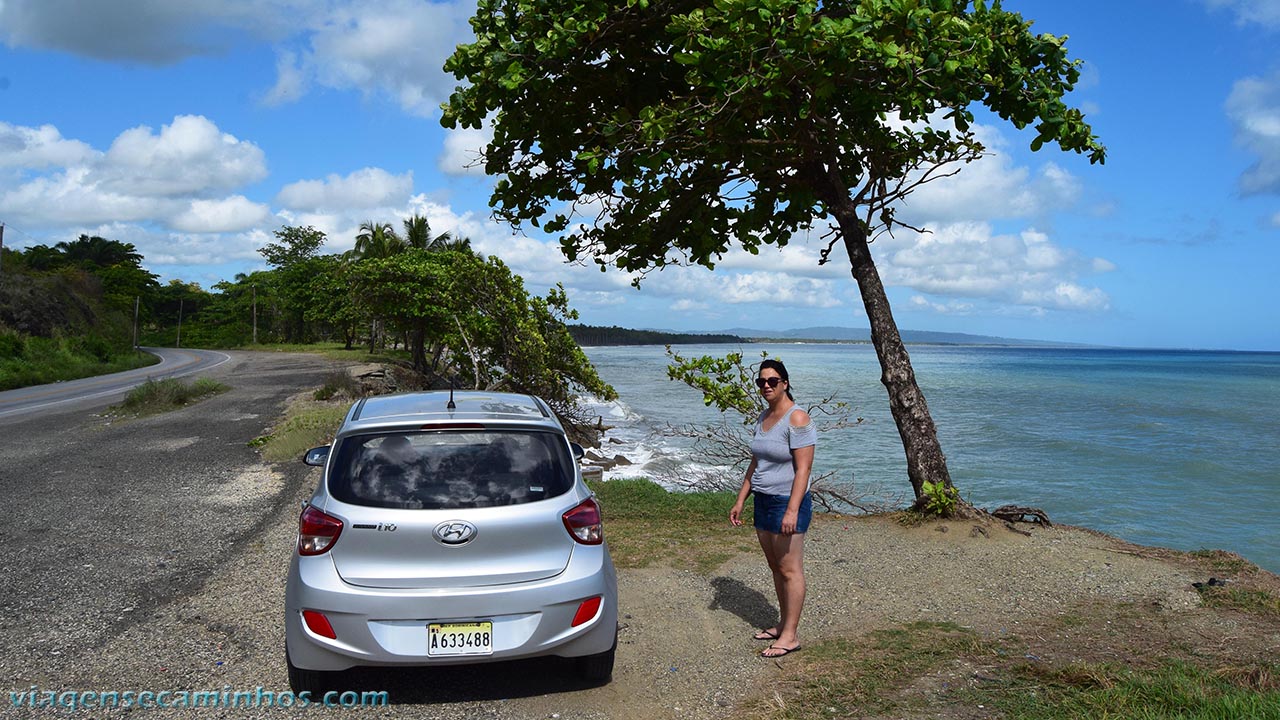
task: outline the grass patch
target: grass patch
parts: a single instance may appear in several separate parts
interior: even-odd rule
[[[1220,550],[1200,550],[1187,553],[1191,557],[1200,561],[1210,570],[1215,571],[1219,574],[1233,575],[1246,573],[1257,569],[1255,565],[1236,554]]]
[[[983,645],[974,633],[953,623],[923,621],[874,632],[865,637],[853,639],[834,639],[806,645],[804,653],[786,664],[782,681],[771,688],[774,696],[762,698],[746,713],[747,717],[776,719],[865,717],[894,714],[905,706],[916,704],[913,698],[898,691],[903,684],[946,665],[959,657],[978,652]]]
[[[1280,617],[1280,599],[1265,590],[1227,586],[1229,587],[1206,587],[1198,589],[1206,607],[1232,609],[1263,616]]]
[[[166,412],[181,408],[217,394],[227,391],[230,387],[209,378],[199,378],[189,383],[174,378],[160,380],[149,380],[134,388],[127,394],[123,402],[114,409],[140,417]]]
[[[1154,720],[1158,718],[1176,718],[1188,720],[1280,719],[1280,692],[1276,688],[1276,666],[1258,666],[1212,671],[1179,661],[1167,661],[1155,668],[1130,668],[1116,665],[1075,664],[1060,668],[1026,665],[1015,668],[1014,678],[1004,687],[988,687],[963,693],[966,704],[978,703],[1001,710],[1009,717],[1031,720],[1070,720],[1093,717],[1120,720]]]
[[[736,554],[758,548],[755,532],[751,530],[750,504],[745,514],[743,527],[733,528],[727,517],[737,495],[731,492],[670,492],[649,480],[611,480],[590,483],[601,504],[610,551],[616,564],[622,568],[646,567],[656,561],[708,573]]]
[[[329,343],[297,344],[298,343],[262,344],[241,346],[233,349],[272,352],[290,352],[318,354],[330,359],[355,363],[394,363],[412,361],[408,351],[402,350],[380,349],[373,353],[369,352],[367,347],[356,347],[349,350],[341,343]]]
[[[315,391],[313,395],[314,399],[321,401],[331,400],[337,397],[343,397],[354,398],[358,396],[360,391],[360,385],[352,375],[345,370],[333,370],[326,377],[321,387]]]
[[[249,445],[261,449],[263,458],[269,461],[278,462],[298,459],[310,448],[330,443],[350,406],[344,404],[339,406],[310,407],[293,413],[269,434],[254,439]]]

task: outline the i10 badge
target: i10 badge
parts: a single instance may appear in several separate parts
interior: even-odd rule
[[[477,533],[476,527],[470,522],[459,520],[452,520],[439,523],[433,530],[433,537],[439,542],[445,545],[454,546],[464,545],[472,540]]]

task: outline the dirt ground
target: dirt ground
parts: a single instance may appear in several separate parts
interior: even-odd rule
[[[1280,628],[1239,613],[1206,609],[1192,583],[1205,581],[1213,565],[1177,553],[1134,546],[1080,528],[1019,526],[1020,533],[996,523],[955,522],[906,528],[889,518],[818,518],[810,531],[806,548],[808,594],[801,634],[802,642],[864,637],[873,631],[919,620],[957,623],[983,638],[1019,637],[1027,655],[1048,661],[1125,660],[1158,650],[1219,655],[1224,663],[1247,656],[1273,656],[1280,647]],[[620,571],[620,643],[613,682],[603,687],[582,687],[565,663],[543,662],[432,671],[360,671],[350,679],[357,689],[389,690],[395,705],[377,710],[378,716],[472,718],[716,718],[759,715],[761,705],[772,702],[772,688],[790,682],[805,653],[778,660],[760,659],[753,631],[776,621],[771,582],[761,556],[743,552],[708,575],[663,565]],[[295,530],[292,507],[208,584],[188,597],[175,600],[101,646],[65,654],[23,674],[39,686],[87,689],[109,687],[286,689],[281,622],[284,576]],[[902,682],[902,692],[938,700],[928,717],[984,717],[956,714],[941,690],[980,682],[1000,669],[964,663]],[[265,469],[243,481],[243,492],[223,503],[253,502],[264,493],[293,492],[300,500],[310,489],[282,487],[283,479]],[[201,717],[290,717],[300,711],[201,711]],[[1276,576],[1252,570],[1239,579],[1221,576],[1280,589]],[[166,717],[168,712],[148,710],[147,717]],[[26,716],[11,708],[0,715]]]
[[[1255,570],[1227,574],[1210,559],[1132,545],[1085,529],[1018,524],[1013,531],[1000,522],[951,522],[906,528],[889,518],[822,519],[811,529],[806,547],[807,599],[801,633],[802,642],[865,637],[872,632],[918,621],[954,623],[990,641],[1013,637],[1024,656],[1046,663],[1103,662],[1129,663],[1173,652],[1214,658],[1221,665],[1274,656],[1280,645],[1280,623],[1262,621],[1242,613],[1205,608],[1193,582],[1205,582],[1212,573],[1231,582],[1280,590],[1280,577]],[[756,657],[763,644],[750,638],[753,630],[776,622],[771,583],[762,558],[746,553],[727,562],[710,577],[658,568],[624,572],[623,604],[630,617],[619,656],[620,671],[609,692],[631,697],[632,703],[611,705],[606,717],[715,717],[758,714],[759,705],[774,702],[772,688],[795,680],[791,669],[804,655],[775,661]],[[903,691],[934,702],[926,717],[950,716],[943,690],[989,681],[999,669],[965,663],[919,679],[903,678]],[[1227,568],[1245,568],[1247,564],[1223,554]]]

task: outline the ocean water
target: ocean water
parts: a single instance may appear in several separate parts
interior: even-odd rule
[[[989,509],[1008,503],[1040,507],[1056,522],[1093,528],[1138,543],[1184,550],[1228,549],[1271,571],[1280,573],[1280,353],[933,346],[908,346],[913,366],[933,416],[955,485],[972,504]],[[832,392],[855,407],[861,426],[820,434],[814,472],[833,472],[835,481],[861,494],[874,490],[906,500],[910,494],[903,454],[873,348],[864,344],[680,345],[682,356],[723,355],[738,350],[755,361],[763,350],[787,363],[797,401],[803,405]],[[720,474],[736,484],[740,477],[693,453],[689,440],[662,432],[666,424],[721,422],[720,413],[704,406],[699,393],[665,377],[668,359],[662,346],[585,348],[586,353],[621,398],[595,407],[612,429],[608,436],[622,441],[605,447],[634,461],[607,473],[606,478],[669,475],[690,468]]]

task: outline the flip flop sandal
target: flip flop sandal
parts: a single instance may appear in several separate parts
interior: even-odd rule
[[[791,648],[785,648],[774,645],[771,645],[760,653],[761,657],[769,659],[776,659],[792,653],[800,651],[802,647],[798,645]],[[770,651],[775,651],[775,654],[765,654]]]
[[[778,640],[778,634],[768,629],[762,629],[753,635],[753,639],[758,640]]]

